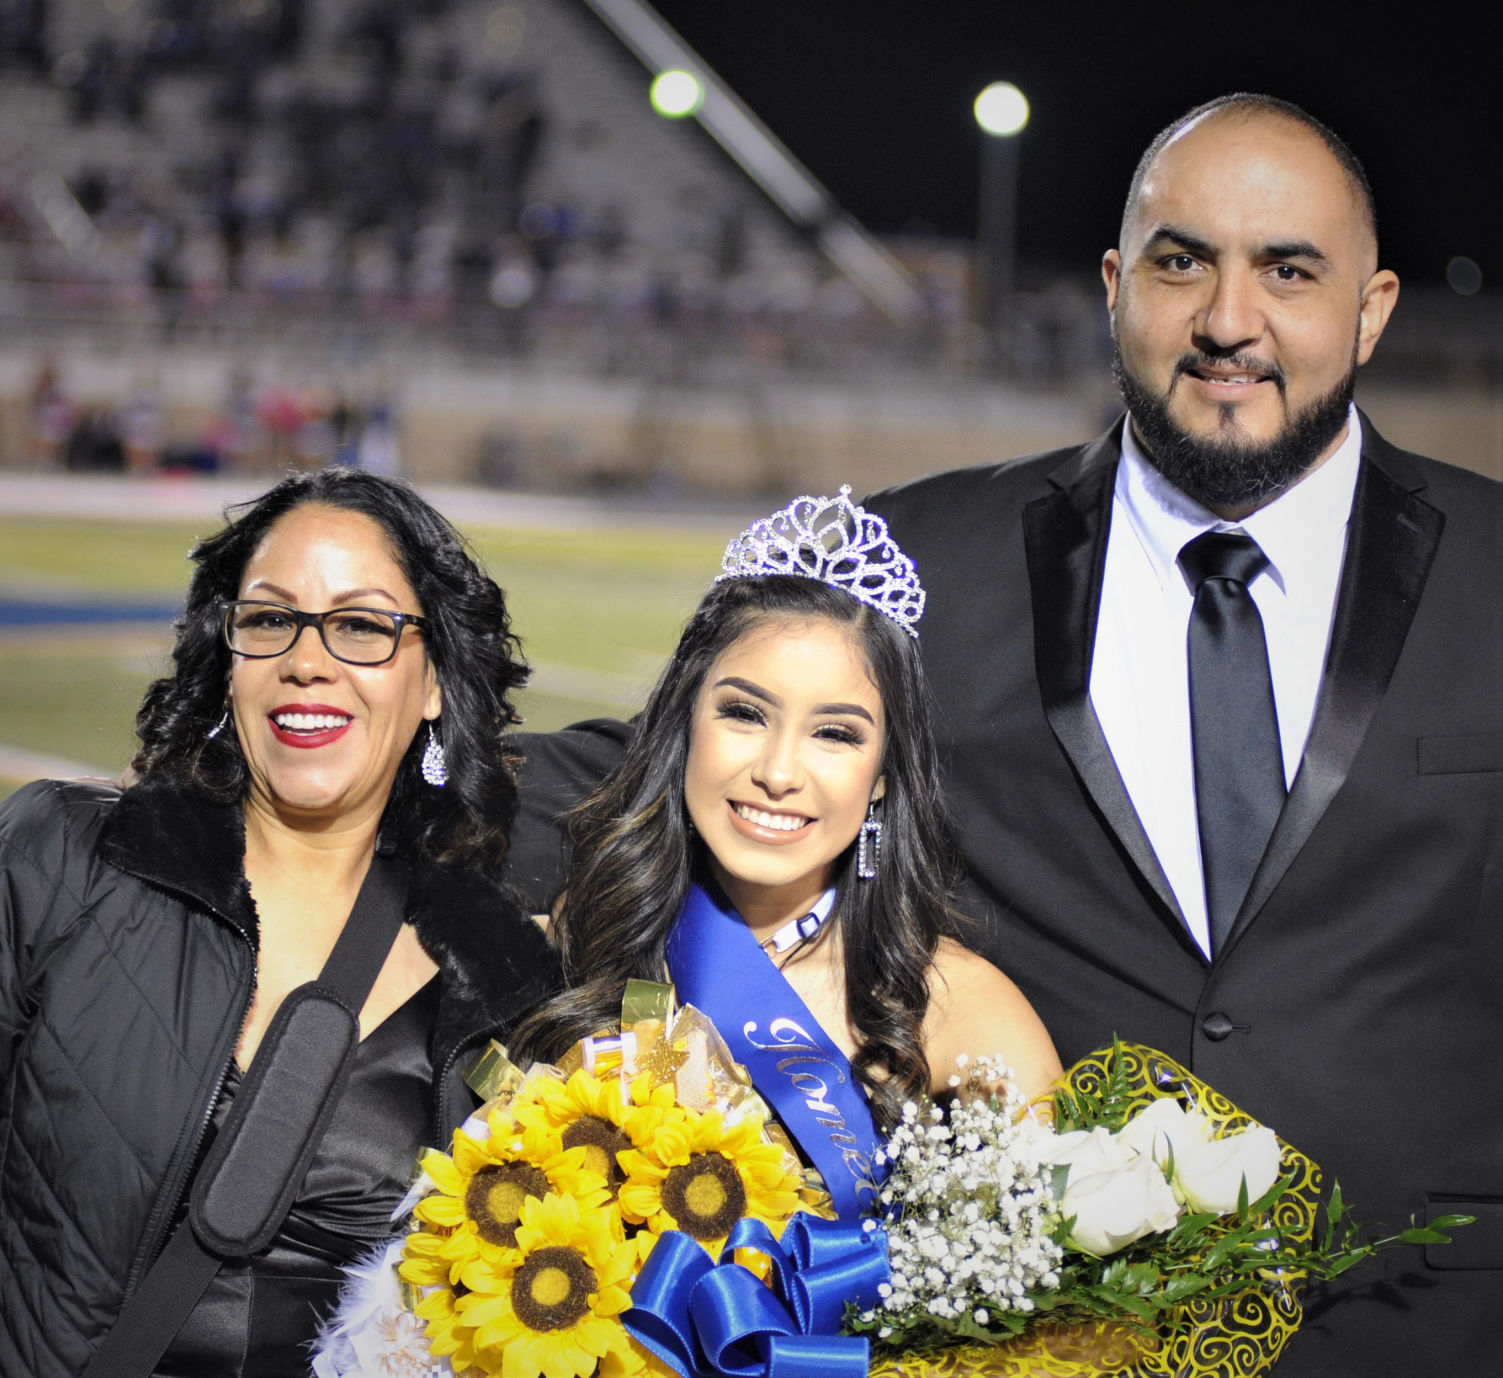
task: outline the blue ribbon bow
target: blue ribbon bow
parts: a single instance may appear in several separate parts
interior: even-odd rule
[[[719,1266],[691,1236],[672,1230],[659,1239],[632,1288],[633,1305],[621,1318],[631,1335],[685,1378],[865,1378],[869,1364],[869,1341],[838,1334],[848,1302],[866,1310],[878,1303],[878,1287],[890,1277],[884,1234],[879,1229],[863,1230],[860,1224],[824,1220],[801,1212],[790,1218],[781,1244],[762,1221],[748,1218],[737,1222],[726,1241]],[[736,1248],[753,1248],[768,1256],[774,1269],[772,1288],[731,1259]]]

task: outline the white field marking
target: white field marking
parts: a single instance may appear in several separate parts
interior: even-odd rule
[[[0,776],[19,781],[29,781],[39,779],[72,779],[84,777],[118,778],[118,770],[71,760],[0,743]]]
[[[170,627],[164,626],[156,630],[143,629],[143,624],[111,623],[28,624],[0,628],[0,646],[7,657],[26,655],[111,655],[127,659],[147,658],[162,655],[171,650],[172,636]]]
[[[0,473],[0,516],[68,520],[105,518],[140,521],[221,520],[226,506],[251,499],[270,488],[280,475],[126,478],[128,477]],[[716,535],[737,530],[762,512],[756,499],[686,503],[681,512],[643,501],[514,492],[445,484],[418,483],[419,492],[462,530],[496,527],[535,530],[625,529],[703,532]]]

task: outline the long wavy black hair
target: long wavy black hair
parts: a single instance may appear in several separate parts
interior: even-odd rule
[[[572,856],[564,897],[551,929],[570,989],[541,1006],[518,1028],[512,1042],[518,1056],[556,1058],[574,1041],[615,1023],[628,978],[666,979],[665,942],[702,859],[702,843],[691,833],[685,799],[685,777],[693,710],[712,663],[739,638],[769,620],[824,619],[842,626],[860,645],[885,711],[883,843],[875,880],[856,877],[854,844],[837,860],[835,916],[842,936],[847,1007],[860,1044],[853,1064],[884,1129],[900,1119],[902,1102],[927,1091],[931,1081],[921,1042],[933,956],[941,936],[955,936],[958,919],[948,903],[955,867],[938,776],[928,694],[915,642],[887,618],[844,592],[809,578],[779,575],[736,579],[717,584],[705,595],[655,686],[619,767],[569,816]]]
[[[224,713],[231,654],[221,634],[224,601],[237,598],[245,566],[276,521],[299,506],[317,504],[367,515],[385,531],[397,562],[417,596],[428,624],[422,642],[442,690],[442,716],[435,724],[447,758],[448,784],[436,789],[422,780],[418,765],[428,733],[419,730],[399,766],[381,824],[381,843],[418,860],[463,860],[491,873],[499,870],[516,801],[515,775],[502,747],[501,731],[516,719],[511,696],[528,678],[500,587],[488,577],[453,526],[407,484],[358,470],[337,467],[287,477],[260,497],[230,509],[228,525],[193,548],[196,567],[176,630],[173,672],[149,685],[135,721],[141,744],[131,765],[141,780],[169,776],[222,802],[242,801],[248,781],[246,762],[232,728],[209,734]]]

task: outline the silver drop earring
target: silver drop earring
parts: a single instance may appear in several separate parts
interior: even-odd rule
[[[876,815],[876,800],[869,804],[867,817],[860,827],[857,840],[856,874],[862,881],[876,878],[880,857],[883,831],[883,823]]]
[[[424,780],[433,787],[440,788],[447,784],[448,774],[443,747],[430,720],[428,727],[428,740],[423,752],[420,768]]]
[[[230,719],[229,709],[226,707],[222,713],[221,717],[206,734],[206,740],[212,740],[218,737],[229,723]]]

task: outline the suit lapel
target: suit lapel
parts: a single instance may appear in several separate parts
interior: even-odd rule
[[[1271,896],[1345,779],[1396,666],[1444,527],[1444,515],[1416,495],[1426,485],[1399,452],[1376,435],[1364,418],[1364,444],[1330,642],[1311,729],[1295,781],[1230,935],[1228,950]]]
[[[1056,736],[1094,802],[1133,863],[1178,922],[1179,932],[1189,940],[1180,908],[1129,797],[1088,696],[1089,680],[1119,448],[1118,431],[1114,429],[1049,476],[1057,491],[1031,502],[1024,511],[1025,545],[1032,599],[1036,670],[1044,711]]]

